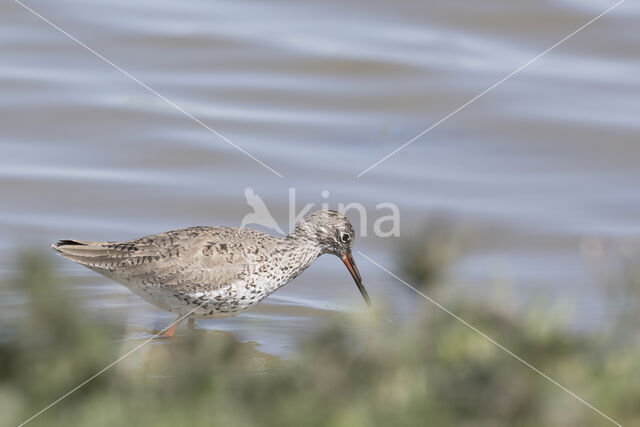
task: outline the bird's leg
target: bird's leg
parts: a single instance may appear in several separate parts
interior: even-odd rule
[[[193,317],[189,317],[187,327],[192,330],[195,329],[195,319]]]
[[[171,326],[162,333],[162,336],[167,337],[173,336],[173,335],[177,329],[178,325],[181,323],[179,317],[178,320],[174,322]]]

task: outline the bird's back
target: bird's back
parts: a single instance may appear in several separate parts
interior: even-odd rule
[[[257,254],[266,249],[275,237],[250,229],[225,227],[197,226],[165,232],[127,241],[117,242],[98,242],[74,240],[60,240],[52,248],[65,257],[126,285],[132,282],[140,282],[184,291],[195,290],[200,287],[216,288],[231,283],[248,269],[248,254]]]

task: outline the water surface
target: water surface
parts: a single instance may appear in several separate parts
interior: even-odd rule
[[[603,290],[581,248],[602,247],[604,251],[635,250],[640,213],[639,128],[640,94],[639,5],[628,1],[362,177],[356,175],[612,5],[609,1],[365,2],[136,1],[28,1],[30,7],[283,175],[281,179],[11,0],[0,3],[0,237],[0,271],[4,277],[14,274],[14,255],[19,248],[42,247],[60,238],[122,240],[193,224],[237,225],[249,211],[243,190],[250,185],[265,201],[283,228],[287,225],[289,188],[296,188],[297,206],[359,202],[368,207],[368,236],[357,240],[357,248],[394,271],[397,246],[432,217],[444,215],[467,228],[484,231],[471,250],[452,266],[448,276],[467,296],[482,298],[494,287],[497,277],[507,282],[516,300],[527,303],[529,296],[543,293],[575,310],[575,322],[600,327]],[[288,355],[294,340],[337,314],[365,308],[341,261],[325,255],[293,284],[278,291],[257,309],[228,320],[199,321],[199,327],[230,331],[239,339],[259,341],[262,351]],[[139,299],[123,287],[62,259],[55,261],[84,306],[114,313],[129,327],[127,339],[144,336],[173,318]],[[378,268],[358,256],[359,265],[373,300],[402,310],[422,300]],[[395,202],[401,210],[401,238],[377,238],[371,234],[377,203]],[[20,300],[2,298],[3,313],[20,312]]]

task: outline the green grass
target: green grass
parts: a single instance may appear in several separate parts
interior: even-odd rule
[[[200,331],[150,344],[30,422],[32,426],[98,426],[131,425],[176,426],[188,425],[281,426],[433,425],[480,426],[605,425],[610,422],[439,309],[425,302],[409,324],[389,322],[383,311],[373,311],[367,316],[347,316],[300,341],[294,358],[288,362],[257,351],[252,345],[237,342],[230,334]],[[0,344],[0,426],[17,425],[139,343],[119,341],[123,333],[95,313],[87,315],[70,303],[45,259],[27,255],[21,262],[21,277],[9,284],[27,300],[25,318],[1,320],[5,338]],[[448,308],[622,424],[640,425],[640,362],[638,327],[640,318],[633,294],[634,281],[626,276],[628,292],[626,308],[616,313],[608,334],[575,333],[551,320],[544,305],[520,314],[454,298]],[[419,272],[413,278],[428,281],[438,274]],[[430,281],[424,289],[436,291]]]

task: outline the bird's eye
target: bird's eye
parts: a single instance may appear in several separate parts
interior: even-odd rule
[[[345,243],[349,241],[351,237],[348,233],[343,233],[341,236],[341,241]]]

